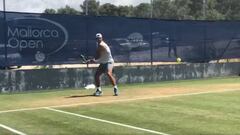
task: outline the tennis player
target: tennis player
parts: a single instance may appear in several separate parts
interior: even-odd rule
[[[101,33],[97,33],[96,36],[97,44],[97,48],[96,55],[95,59],[91,59],[88,63],[98,63],[100,64],[95,74],[95,84],[97,88],[95,93],[93,94],[96,96],[101,96],[103,93],[101,89],[100,82],[100,78],[103,73],[106,73],[110,81],[113,86],[114,96],[118,96],[118,88],[116,82],[116,80],[112,73],[114,65],[114,60],[111,54],[111,51],[108,45],[103,41],[103,37]]]

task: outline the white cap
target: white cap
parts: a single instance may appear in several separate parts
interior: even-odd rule
[[[96,38],[102,38],[102,34],[101,33],[97,33],[96,36]]]

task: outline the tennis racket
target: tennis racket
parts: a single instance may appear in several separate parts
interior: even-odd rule
[[[80,56],[82,60],[82,63],[86,64],[88,62],[87,58],[83,55],[81,54]]]

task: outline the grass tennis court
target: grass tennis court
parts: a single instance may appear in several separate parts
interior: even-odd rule
[[[134,134],[147,135],[155,134],[170,135],[233,135],[240,134],[239,130],[240,120],[240,77],[231,77],[229,78],[220,78],[197,80],[169,81],[165,82],[142,84],[136,84],[119,86],[121,91],[120,96],[116,97],[112,96],[112,90],[108,87],[104,87],[104,95],[101,97],[94,97],[89,95],[93,93],[93,90],[67,90],[46,92],[11,94],[6,94],[0,95],[0,124],[20,132],[20,134],[0,126],[0,134],[7,135],[19,134],[36,135],[132,135]]]

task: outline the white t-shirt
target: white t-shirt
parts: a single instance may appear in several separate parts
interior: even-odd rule
[[[103,46],[106,50],[106,52],[102,52],[102,54],[101,54],[99,59],[96,60],[98,64],[99,63],[103,63],[114,62],[113,58],[111,54],[111,51],[109,47],[106,43],[102,41],[101,43],[100,41],[100,45]]]

